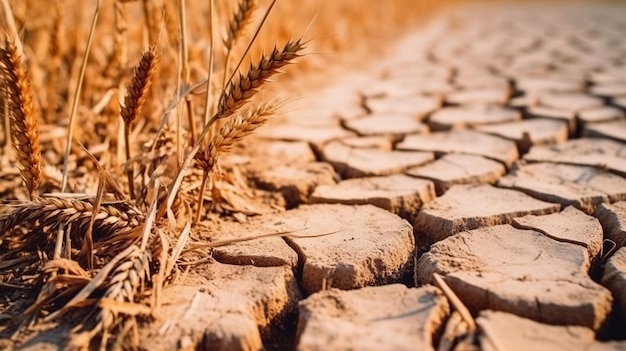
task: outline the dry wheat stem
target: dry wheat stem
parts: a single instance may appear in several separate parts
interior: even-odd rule
[[[62,7],[63,5],[63,1],[55,1],[54,16],[52,27],[50,33],[50,45],[48,62],[47,67],[47,88],[46,92],[47,98],[45,117],[46,122],[51,123],[57,106],[57,94],[56,87],[58,80],[58,73],[61,62],[63,49],[62,31],[63,13]]]
[[[205,97],[205,104],[203,118],[203,124],[207,124],[209,120],[209,116],[212,112],[211,94],[212,94],[211,84],[213,73],[214,58],[215,48],[214,34],[215,30],[215,22],[213,4],[213,0],[209,0],[209,9],[210,31],[209,61],[208,66],[207,82],[207,87]]]
[[[144,17],[144,21],[147,33],[149,43],[154,43],[153,22],[151,8],[149,4],[149,0],[142,0],[142,8]]]
[[[8,0],[1,0],[1,2],[3,9],[5,23],[8,28],[8,33],[5,34],[9,36],[15,41],[16,51],[20,56],[24,55],[23,47],[21,41],[19,40],[20,36],[15,22],[15,18],[11,7]]]
[[[83,244],[79,253],[79,259],[87,255],[88,268],[92,271],[93,267],[93,229],[97,214],[99,213],[103,198],[106,185],[105,184],[105,177],[104,173],[100,173],[99,175],[97,192],[91,216],[87,230],[84,236]]]
[[[447,284],[441,275],[437,273],[433,273],[433,277],[434,283],[437,287],[441,289],[445,295],[459,313],[463,320],[467,323],[468,327],[470,331],[476,330],[476,324],[469,311],[460,299],[454,292]]]
[[[194,224],[199,222],[203,209],[203,205],[204,199],[207,182],[209,178],[210,172],[204,169],[199,192],[197,206],[198,206],[195,217],[193,222]],[[195,156],[199,156],[197,160],[206,164],[208,164],[208,160],[204,159],[202,151]]]
[[[127,25],[126,14],[125,1],[121,0],[115,0],[113,5],[114,9],[114,23],[115,27],[114,40],[114,57],[119,69],[119,74],[122,74],[126,68],[128,55],[127,52]]]
[[[20,166],[20,172],[31,199],[35,196],[36,191],[43,181],[43,168],[39,138],[38,117],[35,113],[32,94],[26,66],[15,44],[7,38],[5,42],[5,48],[0,49],[0,61],[2,65],[0,69],[5,82],[6,98],[8,102],[11,136],[12,141]]]

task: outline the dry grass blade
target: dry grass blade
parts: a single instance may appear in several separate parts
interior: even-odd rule
[[[5,43],[5,48],[0,49],[0,58],[2,75],[4,80],[9,111],[10,125],[12,142],[19,162],[21,175],[31,199],[35,196],[36,191],[43,181],[43,171],[38,124],[38,117],[35,113],[31,89],[26,67],[15,43],[6,38]]]
[[[238,243],[261,239],[280,237],[297,239],[301,239],[322,237],[338,233],[345,229],[341,229],[317,234],[306,234],[296,235],[295,232],[308,229],[307,227],[299,230],[292,230],[273,233],[261,234],[231,239],[227,239],[205,243],[190,245],[190,248],[186,251],[190,251],[207,248],[214,248],[226,246]]]
[[[280,72],[280,69],[288,64],[293,60],[301,56],[301,52],[305,47],[305,43],[300,39],[295,41],[288,41],[281,51],[275,47],[271,54],[267,58],[264,54],[256,65],[251,64],[249,69],[246,75],[239,75],[238,79],[230,84],[228,88],[220,98],[216,115],[212,118],[217,119],[225,118],[233,114],[253,96],[254,96],[260,87],[273,75]]]
[[[146,99],[154,75],[159,64],[159,57],[154,46],[151,46],[142,56],[134,71],[131,82],[124,100],[124,104],[121,108],[120,114],[124,122],[124,133],[126,157],[127,161],[131,159],[130,150],[130,133],[134,122],[140,114]],[[127,172],[129,187],[130,199],[134,199],[134,177],[132,165],[129,165]]]

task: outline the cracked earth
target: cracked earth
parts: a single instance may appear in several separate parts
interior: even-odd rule
[[[222,350],[294,349],[299,350],[626,350],[626,39],[626,4],[485,5],[467,5],[439,14],[429,25],[400,39],[383,59],[373,63],[368,70],[347,75],[298,102],[300,106],[257,134],[266,151],[254,159],[265,166],[253,173],[256,186],[280,193],[291,210],[251,217],[241,223],[224,223],[221,232],[245,235],[289,231],[321,237],[280,239],[269,238],[217,248],[211,259],[186,274],[183,285],[165,290],[162,315],[141,336],[145,350],[205,349]],[[475,318],[476,327],[460,316],[457,306],[434,284],[436,272]]]

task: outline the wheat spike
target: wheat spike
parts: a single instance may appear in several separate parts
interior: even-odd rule
[[[144,52],[138,64],[135,68],[131,82],[124,100],[124,106],[121,106],[121,115],[127,125],[132,126],[133,123],[139,115],[146,99],[147,93],[152,83],[152,79],[159,64],[159,57],[154,46],[151,46],[148,50]]]
[[[236,112],[236,110],[246,103],[271,76],[279,72],[281,68],[288,64],[294,59],[302,55],[299,53],[305,48],[305,44],[300,40],[294,41],[289,41],[280,51],[275,47],[268,58],[264,54],[256,65],[251,64],[247,74],[245,76],[240,74],[237,80],[230,84],[229,87],[221,97],[218,105],[218,109],[214,119],[221,119],[229,116]]]
[[[104,297],[113,299],[117,301],[125,301],[130,302],[134,301],[134,294],[145,280],[148,275],[149,265],[151,255],[149,250],[142,250],[133,244],[133,251],[127,256],[126,260],[122,261],[112,273],[108,288],[105,293]]]
[[[35,112],[30,84],[27,69],[15,43],[6,38],[5,43],[5,48],[0,49],[0,61],[2,65],[0,69],[5,82],[6,95],[8,100],[11,136],[20,166],[20,173],[32,200],[36,192],[43,180],[43,171],[38,124],[38,117]]]
[[[132,250],[119,264],[111,274],[109,285],[103,297],[105,299],[110,299],[117,302],[134,302],[135,294],[141,290],[143,283],[150,277],[149,266],[151,258],[150,250],[142,250],[135,245],[131,245]],[[102,307],[96,318],[97,322],[96,330],[101,328],[102,333],[101,345],[106,345],[108,332],[121,323],[118,319],[118,312]]]
[[[199,220],[201,215],[204,198],[204,191],[210,175],[214,168],[220,153],[226,152],[232,149],[233,145],[247,136],[251,134],[258,128],[265,124],[268,120],[276,111],[277,106],[272,104],[265,104],[249,109],[246,113],[230,119],[220,128],[218,132],[210,141],[206,147],[194,156],[198,164],[203,170],[203,174],[198,201],[198,206],[194,220],[196,224]]]
[[[229,23],[228,28],[227,36],[224,42],[226,49],[230,51],[234,45],[243,35],[247,27],[252,22],[252,16],[257,6],[258,2],[257,0],[240,0],[239,2],[237,11],[234,13],[233,17]]]
[[[67,198],[44,197],[35,199],[36,201],[24,204],[9,213],[0,216],[0,236],[8,232],[16,226],[24,223],[35,224],[34,228],[41,230],[48,227],[55,227],[61,224],[76,226],[79,233],[84,233],[89,225],[94,207],[94,199],[87,200]],[[139,226],[143,221],[143,214],[137,209],[131,205],[123,202],[102,203],[94,223],[94,232],[99,231],[111,234],[121,230],[130,230]]]
[[[152,79],[159,64],[159,57],[154,46],[151,46],[142,56],[138,64],[135,68],[131,82],[124,100],[124,104],[121,108],[120,114],[124,122],[125,157],[127,161],[131,159],[130,148],[130,134],[133,123],[140,114],[146,99],[148,91],[152,83]],[[130,196],[133,200],[135,196],[134,183],[134,172],[131,164],[127,171],[127,175]]]
[[[227,152],[231,150],[234,144],[240,141],[247,136],[251,134],[258,128],[265,124],[271,116],[275,114],[276,110],[276,106],[272,104],[264,104],[250,109],[244,114],[239,115],[228,120],[219,130],[213,139],[208,143],[207,147],[196,155],[196,159],[201,167],[206,171],[210,171],[213,167],[220,153]]]

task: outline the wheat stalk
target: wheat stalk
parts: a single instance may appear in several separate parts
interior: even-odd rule
[[[124,122],[124,132],[126,156],[127,161],[131,159],[130,150],[130,142],[129,138],[133,123],[141,113],[149,89],[152,83],[152,79],[159,64],[159,57],[156,51],[156,47],[152,46],[144,52],[138,64],[135,68],[131,82],[124,100],[124,104],[121,108],[120,114]],[[131,199],[134,199],[134,177],[132,164],[128,165],[127,174]]]
[[[181,66],[183,82],[186,86],[190,86],[190,79],[189,52],[186,9],[186,0],[179,0],[179,26],[181,42],[180,48]],[[196,144],[195,143],[197,131],[196,130],[194,109],[193,105],[193,101],[190,96],[185,96],[185,103],[189,129],[190,145]],[[180,130],[180,123],[179,128]]]
[[[101,0],[96,0],[96,4],[91,23],[86,45],[85,51],[82,58],[78,79],[78,83],[74,92],[69,119],[69,123],[64,154],[63,171],[63,175],[61,183],[61,192],[65,192],[67,187],[69,160],[74,130],[79,99],[84,81],[84,76],[90,51],[97,22],[99,17],[101,2]],[[62,232],[60,229],[56,240],[62,243]]]
[[[246,76],[240,75],[238,81],[230,85],[230,89],[224,90],[220,98],[217,112],[205,125],[196,143],[185,158],[177,173],[176,177],[171,187],[164,205],[162,206],[158,216],[160,217],[167,213],[171,215],[171,207],[178,195],[186,170],[194,159],[201,146],[204,138],[209,132],[212,126],[216,121],[230,116],[234,113],[251,98],[256,94],[263,83],[294,59],[302,55],[299,53],[306,47],[301,38],[296,41],[289,41],[281,51],[275,48],[269,58],[263,56],[257,65],[251,65],[249,72]],[[271,3],[272,7],[276,0]]]
[[[31,199],[35,196],[36,191],[43,181],[43,170],[39,137],[38,118],[35,112],[32,93],[26,65],[15,43],[6,38],[5,43],[5,48],[0,49],[0,61],[2,65],[0,69],[5,82],[5,89],[9,112],[11,135],[12,142],[20,165],[20,172]]]

